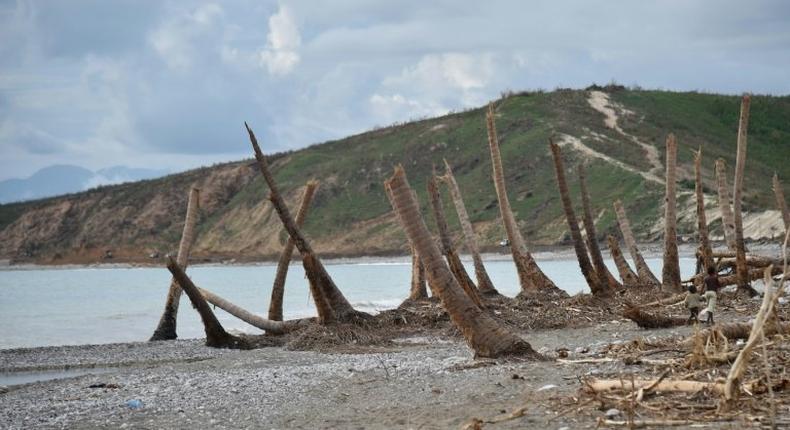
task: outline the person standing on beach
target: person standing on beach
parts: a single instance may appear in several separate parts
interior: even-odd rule
[[[696,288],[693,284],[688,287],[688,292],[685,299],[685,304],[687,308],[690,312],[690,315],[687,324],[698,323],[698,315],[701,309],[702,301],[700,294],[699,295]]]
[[[714,323],[713,314],[716,309],[717,295],[721,285],[719,281],[717,270],[713,267],[709,267],[707,271],[708,275],[704,280],[704,290],[705,288],[704,296],[707,301],[707,306],[706,310],[707,314],[707,323],[711,325]]]

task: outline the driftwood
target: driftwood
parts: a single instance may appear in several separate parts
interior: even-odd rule
[[[606,290],[605,292],[622,288],[622,285],[613,277],[605,263],[598,243],[595,225],[589,193],[587,187],[585,170],[583,164],[578,164],[578,173],[583,212],[583,222],[586,235],[586,242],[599,284]]]
[[[580,269],[592,293],[597,295],[609,293],[608,284],[601,281],[591,263],[581,234],[571,199],[565,174],[565,169],[560,146],[552,141],[550,141],[550,149],[552,154],[554,165],[555,175],[567,224],[569,229]]]
[[[716,382],[702,382],[687,380],[658,380],[652,379],[644,380],[640,379],[632,380],[603,380],[593,379],[585,382],[585,387],[588,392],[598,393],[616,390],[621,390],[629,392],[633,392],[643,389],[651,388],[652,391],[659,392],[671,392],[696,393],[705,390],[719,394],[723,392],[724,388],[724,384]]]
[[[166,340],[177,339],[177,313],[182,292],[181,288],[173,277],[169,287],[165,307],[157,327],[149,341]],[[192,187],[189,194],[185,220],[177,256],[177,264],[184,269],[187,267],[190,251],[195,236],[194,232],[198,217],[199,201],[199,188]]]
[[[652,302],[645,304],[639,305],[640,308],[643,308],[662,305],[661,306],[678,304],[685,299],[686,293],[681,293],[662,299]]]
[[[715,161],[715,170],[717,181],[718,202],[722,217],[723,231],[726,242],[730,250],[735,250],[735,224],[727,182],[725,159],[720,158]]]
[[[192,304],[199,314],[203,323],[206,335],[206,345],[210,347],[238,349],[250,349],[249,343],[243,339],[232,335],[226,332],[213,313],[202,295],[183,270],[172,257],[168,257],[167,267],[181,288],[188,296]]]
[[[463,290],[451,272],[426,225],[402,167],[398,165],[392,177],[385,182],[385,187],[390,189],[398,218],[406,234],[425,264],[428,277],[444,308],[469,345],[478,357],[496,357],[510,355],[520,355],[535,358],[540,357],[527,342],[506,329],[489,315],[478,307]]]
[[[732,274],[724,276],[719,276],[719,281],[722,287],[733,285],[737,285],[739,282],[737,274]],[[692,284],[701,286],[705,276],[708,275],[700,273],[686,280],[682,282],[685,284]],[[763,270],[759,268],[749,270],[749,280],[751,281],[761,279],[763,275]],[[772,271],[772,275],[777,275],[782,274],[782,269],[773,266]]]
[[[698,225],[698,231],[700,251],[703,269],[702,272],[706,273],[708,268],[713,266],[713,260],[706,215],[705,208],[701,168],[702,150],[701,147],[695,154],[694,158],[696,210]]]
[[[623,316],[635,322],[640,328],[649,329],[675,327],[689,324],[687,318],[671,317],[649,313],[642,310],[638,306],[627,305],[625,310],[623,312]]]
[[[707,339],[714,335],[714,330],[729,341],[748,338],[752,330],[752,323],[728,323],[724,324],[718,324],[713,327],[704,329],[688,337],[681,343],[686,346],[694,345],[696,338]],[[769,336],[779,333],[790,333],[790,323],[786,322],[768,324],[765,328],[764,335]]]
[[[565,292],[560,289],[543,273],[526,247],[526,243],[519,229],[510,205],[505,185],[504,174],[495,124],[493,104],[489,104],[486,119],[489,147],[491,155],[494,181],[501,215],[511,249],[512,256],[517,270],[521,287],[523,293],[546,291],[556,295],[567,296]]]
[[[772,189],[773,189],[777,205],[777,208],[780,212],[782,216],[784,226],[786,231],[790,230],[790,212],[788,208],[787,202],[786,202],[782,185],[777,174],[775,172],[772,179]]]
[[[283,302],[285,282],[295,246],[293,239],[289,236],[286,244],[279,258],[272,290],[268,314],[270,320],[279,321],[283,321]],[[297,227],[301,228],[307,215],[310,204],[318,186],[318,181],[308,181],[303,192],[300,205],[297,211],[295,222]]]
[[[308,318],[284,321],[279,321],[263,318],[244,309],[213,293],[205,289],[198,287],[198,290],[207,302],[221,309],[239,319],[255,327],[265,331],[269,334],[273,334],[278,335],[287,333],[315,322],[318,321],[314,318]]]
[[[752,296],[757,293],[750,286],[749,270],[746,264],[742,211],[743,187],[747,145],[747,132],[749,119],[750,105],[750,95],[744,95],[742,99],[738,131],[736,165],[733,196],[733,209],[735,228],[736,271],[738,278],[738,288],[748,290]]]
[[[446,170],[445,174],[442,178],[448,186],[459,220],[462,230],[466,246],[472,256],[477,282],[477,287],[481,294],[485,296],[494,296],[499,294],[493,285],[483,263],[477,242],[477,239],[458,185],[453,174],[450,166],[445,158],[444,162]]]
[[[475,304],[482,307],[482,303],[477,291],[476,287],[466,271],[452,242],[443,206],[439,192],[438,183],[436,175],[432,175],[427,184],[427,188],[430,204],[437,226],[440,239],[441,249],[448,262],[450,269],[463,289]]]
[[[678,292],[682,289],[681,285],[677,239],[676,196],[676,173],[677,143],[674,134],[670,133],[666,140],[666,164],[665,199],[665,217],[664,250],[662,274],[662,288],[668,291],[674,292]]]
[[[637,245],[624,208],[620,200],[617,200],[613,203],[619,227],[625,243],[634,262],[636,270],[640,280],[640,283],[644,285],[657,286],[662,285],[649,268],[646,263]]]
[[[617,240],[613,235],[608,235],[607,240],[609,249],[623,283],[625,285],[629,287],[634,287],[639,285],[640,283],[638,275],[630,268],[621,250]]]
[[[325,268],[316,255],[308,241],[297,226],[282,196],[279,192],[277,185],[269,168],[268,163],[259,146],[256,138],[252,130],[245,122],[246,127],[255,155],[258,166],[270,190],[269,197],[281,221],[293,240],[302,257],[303,261],[307,261],[305,268],[310,282],[314,289],[319,290],[332,309],[335,318],[340,321],[356,321],[370,318],[369,314],[355,310],[334,283]],[[317,306],[321,302],[320,298],[313,296]]]

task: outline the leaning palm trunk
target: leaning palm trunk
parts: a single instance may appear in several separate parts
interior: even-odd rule
[[[460,189],[456,181],[451,168],[447,160],[444,160],[446,172],[443,178],[448,185],[455,208],[461,225],[466,246],[472,256],[477,282],[477,287],[481,294],[486,295],[499,295],[488,275],[482,260],[477,242],[476,236],[462,197]]]
[[[713,267],[713,261],[705,210],[701,166],[702,151],[701,148],[695,154],[694,160],[695,172],[695,185],[696,207],[698,227],[700,251],[700,255],[704,268],[703,272],[706,272],[709,267]]]
[[[611,255],[614,261],[624,285],[631,287],[640,285],[639,277],[632,270],[628,264],[621,250],[617,239],[612,235],[608,235],[607,239]]]
[[[172,257],[168,257],[168,262],[167,267],[180,287],[187,295],[202,319],[206,335],[206,345],[210,347],[240,349],[249,349],[250,345],[243,339],[232,335],[226,332],[213,313],[198,289],[192,282],[183,270]]]
[[[775,172],[772,183],[778,210],[781,212],[782,217],[784,226],[786,231],[790,230],[790,212],[787,205],[784,194],[781,182],[780,182],[777,174]]]
[[[637,273],[641,284],[646,285],[657,286],[661,285],[646,263],[638,247],[631,229],[630,224],[621,201],[617,200],[613,203],[619,227],[625,243],[634,262]]]
[[[149,341],[166,340],[172,340],[177,338],[176,326],[177,324],[177,315],[182,289],[173,277],[171,281],[164,310],[157,327]],[[194,232],[198,217],[199,201],[199,189],[191,188],[189,195],[184,226],[177,256],[177,262],[180,267],[185,268],[187,267],[190,250],[194,239]]]
[[[667,138],[666,143],[666,184],[665,195],[665,216],[664,253],[662,275],[662,285],[665,290],[674,292],[678,292],[682,290],[680,275],[676,227],[677,223],[676,214],[676,173],[677,143],[674,134],[670,133]]]
[[[623,286],[614,278],[605,264],[597,239],[597,234],[594,221],[589,194],[587,187],[585,170],[583,164],[578,165],[578,171],[583,211],[583,222],[586,233],[587,245],[596,274],[600,285],[605,285],[610,289],[618,289]]]
[[[198,287],[198,290],[207,302],[223,310],[241,320],[251,325],[267,332],[267,334],[284,334],[315,322],[315,318],[308,318],[284,321],[276,321],[263,318],[238,306],[231,302],[207,290]]]
[[[316,255],[310,244],[297,226],[287,207],[270,170],[267,162],[260,148],[253,132],[245,121],[245,126],[248,132],[258,165],[262,174],[270,189],[269,198],[273,204],[276,211],[302,257],[304,263],[307,259],[310,269],[307,275],[312,287],[319,290],[331,307],[335,318],[340,321],[356,320],[370,318],[369,314],[355,310],[337,287]],[[321,301],[318,297],[314,297],[317,307]]]
[[[579,265],[582,273],[592,293],[597,295],[608,292],[608,286],[605,280],[601,282],[590,262],[573,208],[565,175],[565,170],[560,147],[555,143],[550,141],[550,148],[552,153],[556,178],[565,216],[570,232]]]
[[[540,357],[529,344],[503,327],[489,315],[479,308],[462,289],[446,264],[422,217],[416,200],[413,195],[402,167],[397,166],[394,175],[384,183],[392,192],[395,209],[403,229],[425,264],[428,278],[435,287],[438,296],[453,322],[460,331],[468,344],[478,357],[497,357],[507,355],[526,355],[535,358]]]
[[[743,186],[747,144],[747,133],[750,109],[750,95],[744,95],[742,99],[737,142],[736,168],[733,195],[733,210],[735,230],[736,271],[738,278],[738,288],[748,291],[751,294],[754,290],[750,287],[749,273],[746,261],[742,214]]]
[[[466,271],[454,246],[451,239],[440,195],[436,176],[432,175],[427,185],[430,203],[436,222],[439,234],[442,251],[446,257],[450,268],[459,283],[475,304],[482,306],[481,300],[477,292],[476,287]]]
[[[283,321],[283,302],[285,282],[292,257],[294,249],[294,243],[293,239],[289,237],[286,244],[279,258],[275,278],[273,283],[270,304],[268,314],[270,320],[279,321]],[[313,197],[318,185],[317,181],[312,180],[308,181],[303,192],[301,202],[297,212],[295,222],[297,227],[301,228],[307,215],[308,210]]]
[[[427,293],[425,276],[425,268],[416,251],[412,247],[412,273],[410,293],[408,299],[414,301],[424,299],[428,297]]]
[[[718,202],[720,209],[725,240],[728,246],[731,250],[735,250],[735,224],[727,183],[725,162],[721,157],[715,161],[715,171],[717,179],[717,184]]]
[[[486,118],[487,122],[488,140],[492,162],[494,182],[503,223],[505,228],[522,289],[522,293],[536,292],[546,290],[555,294],[566,295],[563,291],[558,288],[540,269],[527,249],[525,241],[519,229],[510,205],[505,184],[503,168],[495,125],[493,104],[489,104]]]

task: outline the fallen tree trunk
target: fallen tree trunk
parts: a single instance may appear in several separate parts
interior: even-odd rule
[[[702,273],[707,273],[707,269],[714,266],[712,255],[712,249],[710,244],[708,228],[705,208],[701,168],[702,150],[701,147],[695,154],[694,158],[695,176],[695,186],[696,210],[698,225],[698,231],[700,251],[703,268]]]
[[[466,246],[472,256],[477,282],[477,287],[480,293],[485,296],[496,296],[500,293],[495,289],[485,268],[479,249],[476,236],[462,197],[460,189],[456,181],[449,164],[446,159],[444,161],[446,172],[443,178],[447,184],[462,228],[463,236],[465,240]]]
[[[790,211],[788,210],[788,206],[785,199],[784,193],[781,182],[779,180],[778,175],[774,173],[772,181],[772,188],[774,192],[778,210],[779,210],[782,216],[784,226],[786,231],[790,230]]]
[[[718,202],[722,218],[723,229],[724,237],[729,249],[734,250],[736,246],[735,241],[735,223],[731,205],[726,176],[726,169],[725,162],[722,158],[718,158],[715,164],[715,171],[717,179]]]
[[[595,379],[586,381],[585,386],[588,392],[598,393],[616,390],[622,390],[628,392],[635,392],[641,389],[651,388],[651,391],[660,392],[671,392],[696,393],[705,390],[718,394],[722,393],[724,388],[724,384],[715,382],[703,382],[687,380],[660,380],[652,379],[646,380],[642,379],[630,380],[623,379],[613,380],[604,380]]]
[[[494,108],[491,102],[488,107],[486,118],[489,148],[491,155],[494,182],[501,215],[520,282],[522,293],[529,294],[540,291],[560,296],[568,296],[565,292],[560,289],[543,273],[526,247],[526,243],[519,229],[510,205],[505,185],[504,174],[494,118]]]
[[[586,233],[587,245],[590,255],[598,280],[601,285],[605,285],[609,292],[613,290],[622,288],[622,285],[614,278],[605,264],[597,239],[597,234],[595,226],[595,221],[593,217],[591,204],[586,182],[586,176],[583,164],[579,164],[578,169],[579,181],[583,212],[583,222]]]
[[[391,190],[396,213],[406,234],[425,264],[428,277],[450,318],[478,357],[497,357],[509,355],[519,355],[534,358],[542,358],[527,342],[507,330],[489,315],[478,307],[464,291],[450,271],[440,251],[427,228],[402,167],[398,165],[392,177],[385,182],[385,186]]]
[[[369,314],[355,310],[335,284],[313,250],[310,244],[297,226],[280,193],[265,157],[260,149],[256,138],[250,127],[245,123],[259,168],[270,190],[270,198],[281,221],[293,240],[302,257],[303,261],[310,260],[311,269],[307,274],[309,281],[314,284],[314,288],[319,289],[332,309],[335,318],[339,321],[357,321],[370,318]],[[317,297],[313,298],[317,305],[321,300]]]
[[[157,327],[149,340],[151,341],[164,340],[172,340],[177,338],[177,313],[182,292],[181,288],[173,277],[169,287],[164,310]],[[177,255],[177,264],[184,269],[187,267],[190,251],[195,236],[194,232],[198,217],[199,201],[199,189],[194,187],[190,191],[187,206],[184,225]]]
[[[681,284],[677,238],[676,195],[676,173],[677,143],[674,134],[670,133],[666,140],[666,150],[665,215],[664,252],[662,275],[662,286],[665,290],[673,292],[678,292],[682,290]]]
[[[648,313],[635,306],[627,306],[623,313],[623,316],[635,322],[640,328],[649,329],[675,327],[689,324],[687,318],[669,317]]]
[[[733,341],[741,339],[747,339],[750,335],[753,326],[752,323],[727,323],[723,324],[718,324],[713,327],[704,329],[690,336],[682,341],[682,344],[687,347],[693,346],[699,336],[702,340],[702,345],[716,331],[729,341]],[[765,325],[765,336],[771,336],[778,333],[790,333],[790,323],[784,322]]]
[[[632,270],[628,264],[619,246],[617,239],[613,235],[608,235],[607,239],[610,252],[618,271],[623,284],[629,287],[635,287],[640,285],[639,277]]]
[[[605,295],[609,293],[608,283],[601,281],[591,263],[579,228],[579,224],[575,215],[565,175],[565,169],[561,149],[556,143],[550,140],[550,149],[552,154],[556,180],[566,220],[571,236],[580,269],[591,291],[595,295]]]
[[[285,282],[295,246],[293,239],[289,236],[286,244],[279,258],[272,290],[270,304],[268,312],[269,319],[275,321],[283,321],[283,302]],[[297,227],[301,228],[307,215],[308,210],[313,197],[318,185],[318,181],[312,180],[307,182],[302,197],[300,205],[297,211],[295,222]]]
[[[187,295],[200,316],[203,323],[206,335],[206,345],[210,347],[220,348],[243,349],[250,349],[249,343],[243,339],[232,335],[226,332],[213,313],[202,295],[183,270],[172,257],[168,257],[167,267],[182,289]]]
[[[619,228],[627,248],[634,262],[636,270],[642,285],[656,286],[660,286],[661,284],[649,268],[646,263],[637,245],[624,208],[620,200],[615,200],[614,206]]]
[[[736,272],[738,277],[738,288],[749,293],[751,297],[758,293],[751,287],[748,267],[746,263],[746,251],[744,240],[742,206],[742,198],[745,166],[747,145],[747,135],[750,107],[750,95],[744,95],[742,99],[738,133],[737,146],[736,166],[733,197],[733,208],[735,227]]]
[[[239,319],[255,327],[265,331],[269,334],[273,334],[277,335],[284,334],[311,324],[317,322],[315,318],[308,318],[284,321],[277,321],[263,318],[238,306],[215,294],[198,286],[198,290],[207,302],[221,309]]]
[[[429,197],[430,205],[436,222],[440,240],[441,250],[447,260],[451,271],[463,289],[473,302],[479,306],[483,306],[476,287],[466,271],[452,242],[438,187],[437,176],[433,174],[427,184],[427,190]]]
[[[719,281],[722,287],[733,285],[737,285],[739,282],[737,274],[730,274],[732,275],[720,276]],[[706,274],[698,274],[690,278],[682,283],[687,284],[692,283],[695,285],[702,285],[702,283]],[[749,271],[749,280],[751,281],[761,279],[763,275],[763,268],[757,268]],[[783,273],[781,268],[775,266],[772,270],[772,274],[775,276]]]

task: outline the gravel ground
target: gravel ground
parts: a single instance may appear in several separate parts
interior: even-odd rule
[[[475,417],[487,419],[529,404],[526,416],[499,424],[496,428],[571,428],[594,427],[595,422],[577,422],[572,415],[547,422],[556,412],[549,410],[550,398],[574,393],[579,387],[577,376],[600,371],[612,371],[623,364],[571,365],[553,362],[473,361],[470,350],[460,342],[429,338],[409,338],[392,347],[346,349],[346,353],[288,351],[278,346],[250,351],[215,350],[201,345],[201,341],[182,341],[7,350],[0,352],[1,371],[87,367],[115,367],[112,372],[12,386],[0,396],[0,428],[16,429],[45,428],[457,428]],[[629,322],[615,321],[583,329],[537,331],[526,336],[536,349],[550,356],[559,346],[571,350],[571,358],[587,356],[609,343],[647,335],[651,337],[688,333],[688,329],[641,331]],[[142,400],[143,407],[132,410],[126,403],[130,400]],[[88,388],[94,384],[110,384],[110,388]],[[629,371],[638,371],[638,366],[630,366]]]

